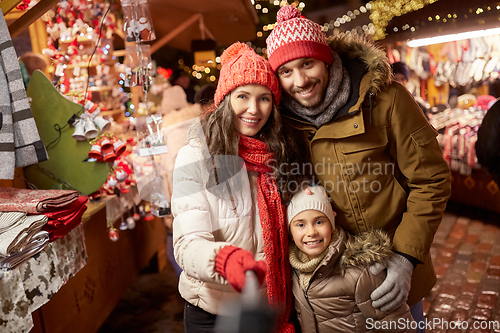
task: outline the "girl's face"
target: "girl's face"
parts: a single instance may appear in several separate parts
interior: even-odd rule
[[[296,215],[290,224],[290,231],[295,245],[302,251],[307,254],[310,259],[314,258],[323,252],[328,247],[332,237],[333,228],[327,216],[321,212],[316,210],[306,210]]]
[[[272,94],[269,88],[256,84],[247,84],[235,88],[230,94],[230,102],[235,114],[235,127],[238,132],[243,135],[252,137],[258,134],[261,129],[263,128],[272,112],[273,106]]]

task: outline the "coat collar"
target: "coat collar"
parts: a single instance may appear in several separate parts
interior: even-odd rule
[[[343,272],[350,267],[366,267],[378,262],[382,262],[392,254],[392,241],[385,231],[378,229],[374,229],[374,230],[351,237],[349,242],[346,245],[346,249],[340,260],[340,266]]]
[[[366,71],[371,74],[370,80],[367,83],[367,91],[376,94],[387,84],[392,80],[392,73],[388,59],[385,54],[385,52],[361,36],[355,35],[338,35],[330,37],[328,41],[330,48],[340,56],[348,71],[352,73],[352,67],[350,70],[350,60],[358,59],[365,67]]]

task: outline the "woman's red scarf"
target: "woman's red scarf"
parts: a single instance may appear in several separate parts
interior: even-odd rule
[[[290,268],[288,260],[288,237],[284,210],[281,199],[269,162],[274,158],[274,154],[268,151],[265,143],[254,138],[240,135],[239,146],[239,155],[245,162],[247,170],[258,173],[257,186],[257,197],[260,220],[263,229],[264,249],[267,266],[266,280],[269,305],[280,311],[277,320],[277,332],[288,333],[294,333],[294,328],[288,321],[291,309]]]

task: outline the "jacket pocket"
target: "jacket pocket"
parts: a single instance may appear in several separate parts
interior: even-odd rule
[[[386,126],[373,128],[368,130],[363,134],[343,139],[339,143],[339,147],[340,151],[344,154],[348,154],[381,148],[386,146],[388,142]]]
[[[422,147],[426,145],[435,139],[438,133],[437,132],[430,124],[427,124],[427,125],[423,127],[411,134],[411,136],[414,141],[417,145]]]
[[[421,164],[427,175],[431,177],[444,172],[447,172],[448,168],[447,164],[444,159],[442,151],[436,139],[437,131],[429,124],[428,124],[409,135],[412,139]]]

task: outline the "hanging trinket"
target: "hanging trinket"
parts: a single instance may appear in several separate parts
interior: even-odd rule
[[[116,228],[110,228],[108,234],[109,237],[111,241],[115,242],[118,241],[119,237],[119,236],[118,232]]]
[[[138,208],[139,212],[139,215],[141,218],[145,216],[146,215],[145,206],[141,204],[141,206],[140,204]]]
[[[140,216],[137,212],[137,208],[134,204],[133,209],[134,212],[132,216],[134,220],[135,222],[136,220],[136,222],[140,220],[141,217]]]
[[[127,228],[130,229],[130,230],[135,228],[136,224],[135,219],[132,217],[128,217],[126,220]]]
[[[154,215],[151,212],[151,207],[149,203],[146,203],[145,208],[145,213],[144,220],[147,221],[152,221],[154,219]]]

